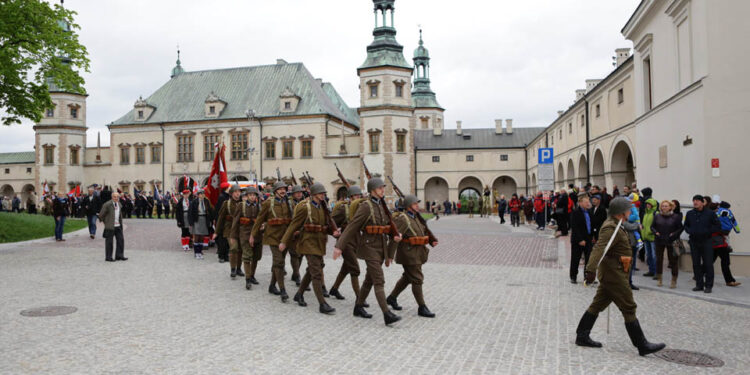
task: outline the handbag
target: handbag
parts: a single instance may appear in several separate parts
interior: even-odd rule
[[[681,239],[677,239],[671,243],[671,248],[674,253],[673,255],[677,256],[678,257],[687,253],[687,251],[684,245],[684,243]]]

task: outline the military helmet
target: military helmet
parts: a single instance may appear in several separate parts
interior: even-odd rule
[[[398,198],[394,203],[394,207],[398,210],[401,211],[405,208],[403,204],[404,202],[402,198]]]
[[[360,187],[358,186],[350,186],[348,189],[348,196],[351,197],[355,195],[362,195],[362,192]]]
[[[249,186],[245,189],[244,194],[254,194],[259,195],[259,192],[257,188],[253,186]]]
[[[383,180],[379,178],[372,178],[367,182],[367,186],[368,192],[371,192],[380,187],[386,186]]]
[[[421,201],[414,195],[406,195],[404,199],[404,207],[407,208],[408,208],[415,203],[419,203]]]
[[[310,194],[313,195],[324,193],[326,193],[326,190],[323,184],[319,183],[315,183],[311,186],[310,190]]]
[[[279,189],[284,188],[284,189],[288,186],[282,181],[278,181],[274,183],[272,188],[274,192]]]
[[[237,191],[240,191],[241,189],[239,185],[235,184],[233,184],[229,189],[229,194],[231,194]]]
[[[609,202],[609,215],[612,216],[627,213],[630,211],[632,204],[627,198],[622,197],[618,197]]]
[[[291,193],[302,193],[304,191],[302,187],[299,185],[294,185],[292,189]]]

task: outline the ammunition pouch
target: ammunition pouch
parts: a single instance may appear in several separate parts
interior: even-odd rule
[[[429,237],[427,236],[412,236],[414,237],[409,237],[404,239],[403,242],[413,246],[420,246],[427,245],[429,242]]]
[[[368,234],[389,234],[391,230],[390,226],[389,226],[370,225],[365,227],[365,232]]]
[[[287,218],[273,218],[268,220],[268,225],[272,226],[283,225],[288,225],[290,222],[291,224],[291,219]]]
[[[303,228],[305,232],[318,233],[326,233],[328,230],[328,226],[324,225],[310,224],[304,224]]]
[[[254,223],[255,219],[256,218],[252,218],[240,217],[239,220],[239,224],[247,226],[247,225],[251,225]]]
[[[623,267],[623,269],[625,273],[629,273],[631,265],[632,265],[632,257],[630,256],[621,256],[620,255],[619,260]]]

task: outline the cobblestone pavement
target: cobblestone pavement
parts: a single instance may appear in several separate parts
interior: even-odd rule
[[[653,357],[639,357],[628,339],[619,312],[613,307],[609,335],[604,312],[591,335],[605,344],[604,349],[584,349],[573,345],[575,325],[594,294],[594,289],[568,283],[563,249],[546,234],[499,225],[491,220],[463,216],[430,221],[442,244],[431,252],[431,262],[424,267],[426,300],[438,318],[419,318],[409,289],[400,296],[402,322],[386,328],[371,296],[373,320],[352,318],[353,297],[347,281],[342,288],[345,301],[328,300],[338,310],[335,316],[320,315],[314,303],[305,308],[282,303],[264,290],[270,277],[270,258],[267,253],[259,268],[260,287],[245,292],[243,282],[229,279],[227,264],[219,264],[212,255],[200,262],[179,250],[178,231],[172,221],[126,220],[126,262],[104,263],[102,238],[73,237],[64,243],[38,243],[0,250],[0,373],[192,373],[485,373],[540,374],[628,373],[733,374],[746,373],[750,365],[750,310],[646,290],[637,293],[638,315],[649,339],[665,341],[669,347],[703,352],[724,359],[725,367],[709,369],[681,366]],[[24,309],[57,305],[78,307],[74,314],[54,317],[26,317],[19,314]],[[326,284],[331,285],[341,262],[331,260],[326,258]],[[387,290],[392,288],[400,273],[399,266],[386,269]]]

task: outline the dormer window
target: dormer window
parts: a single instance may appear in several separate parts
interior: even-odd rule
[[[138,112],[138,119],[143,119],[144,117],[144,111],[140,110]]]
[[[139,99],[135,102],[134,107],[134,120],[141,122],[146,121],[156,109],[156,107],[150,104],[140,96]]]
[[[280,101],[279,111],[283,113],[292,113],[296,111],[301,99],[290,87],[286,87],[284,91],[279,95]]]
[[[212,91],[211,92],[205,101],[205,117],[216,118],[220,116],[227,103],[219,97]]]

